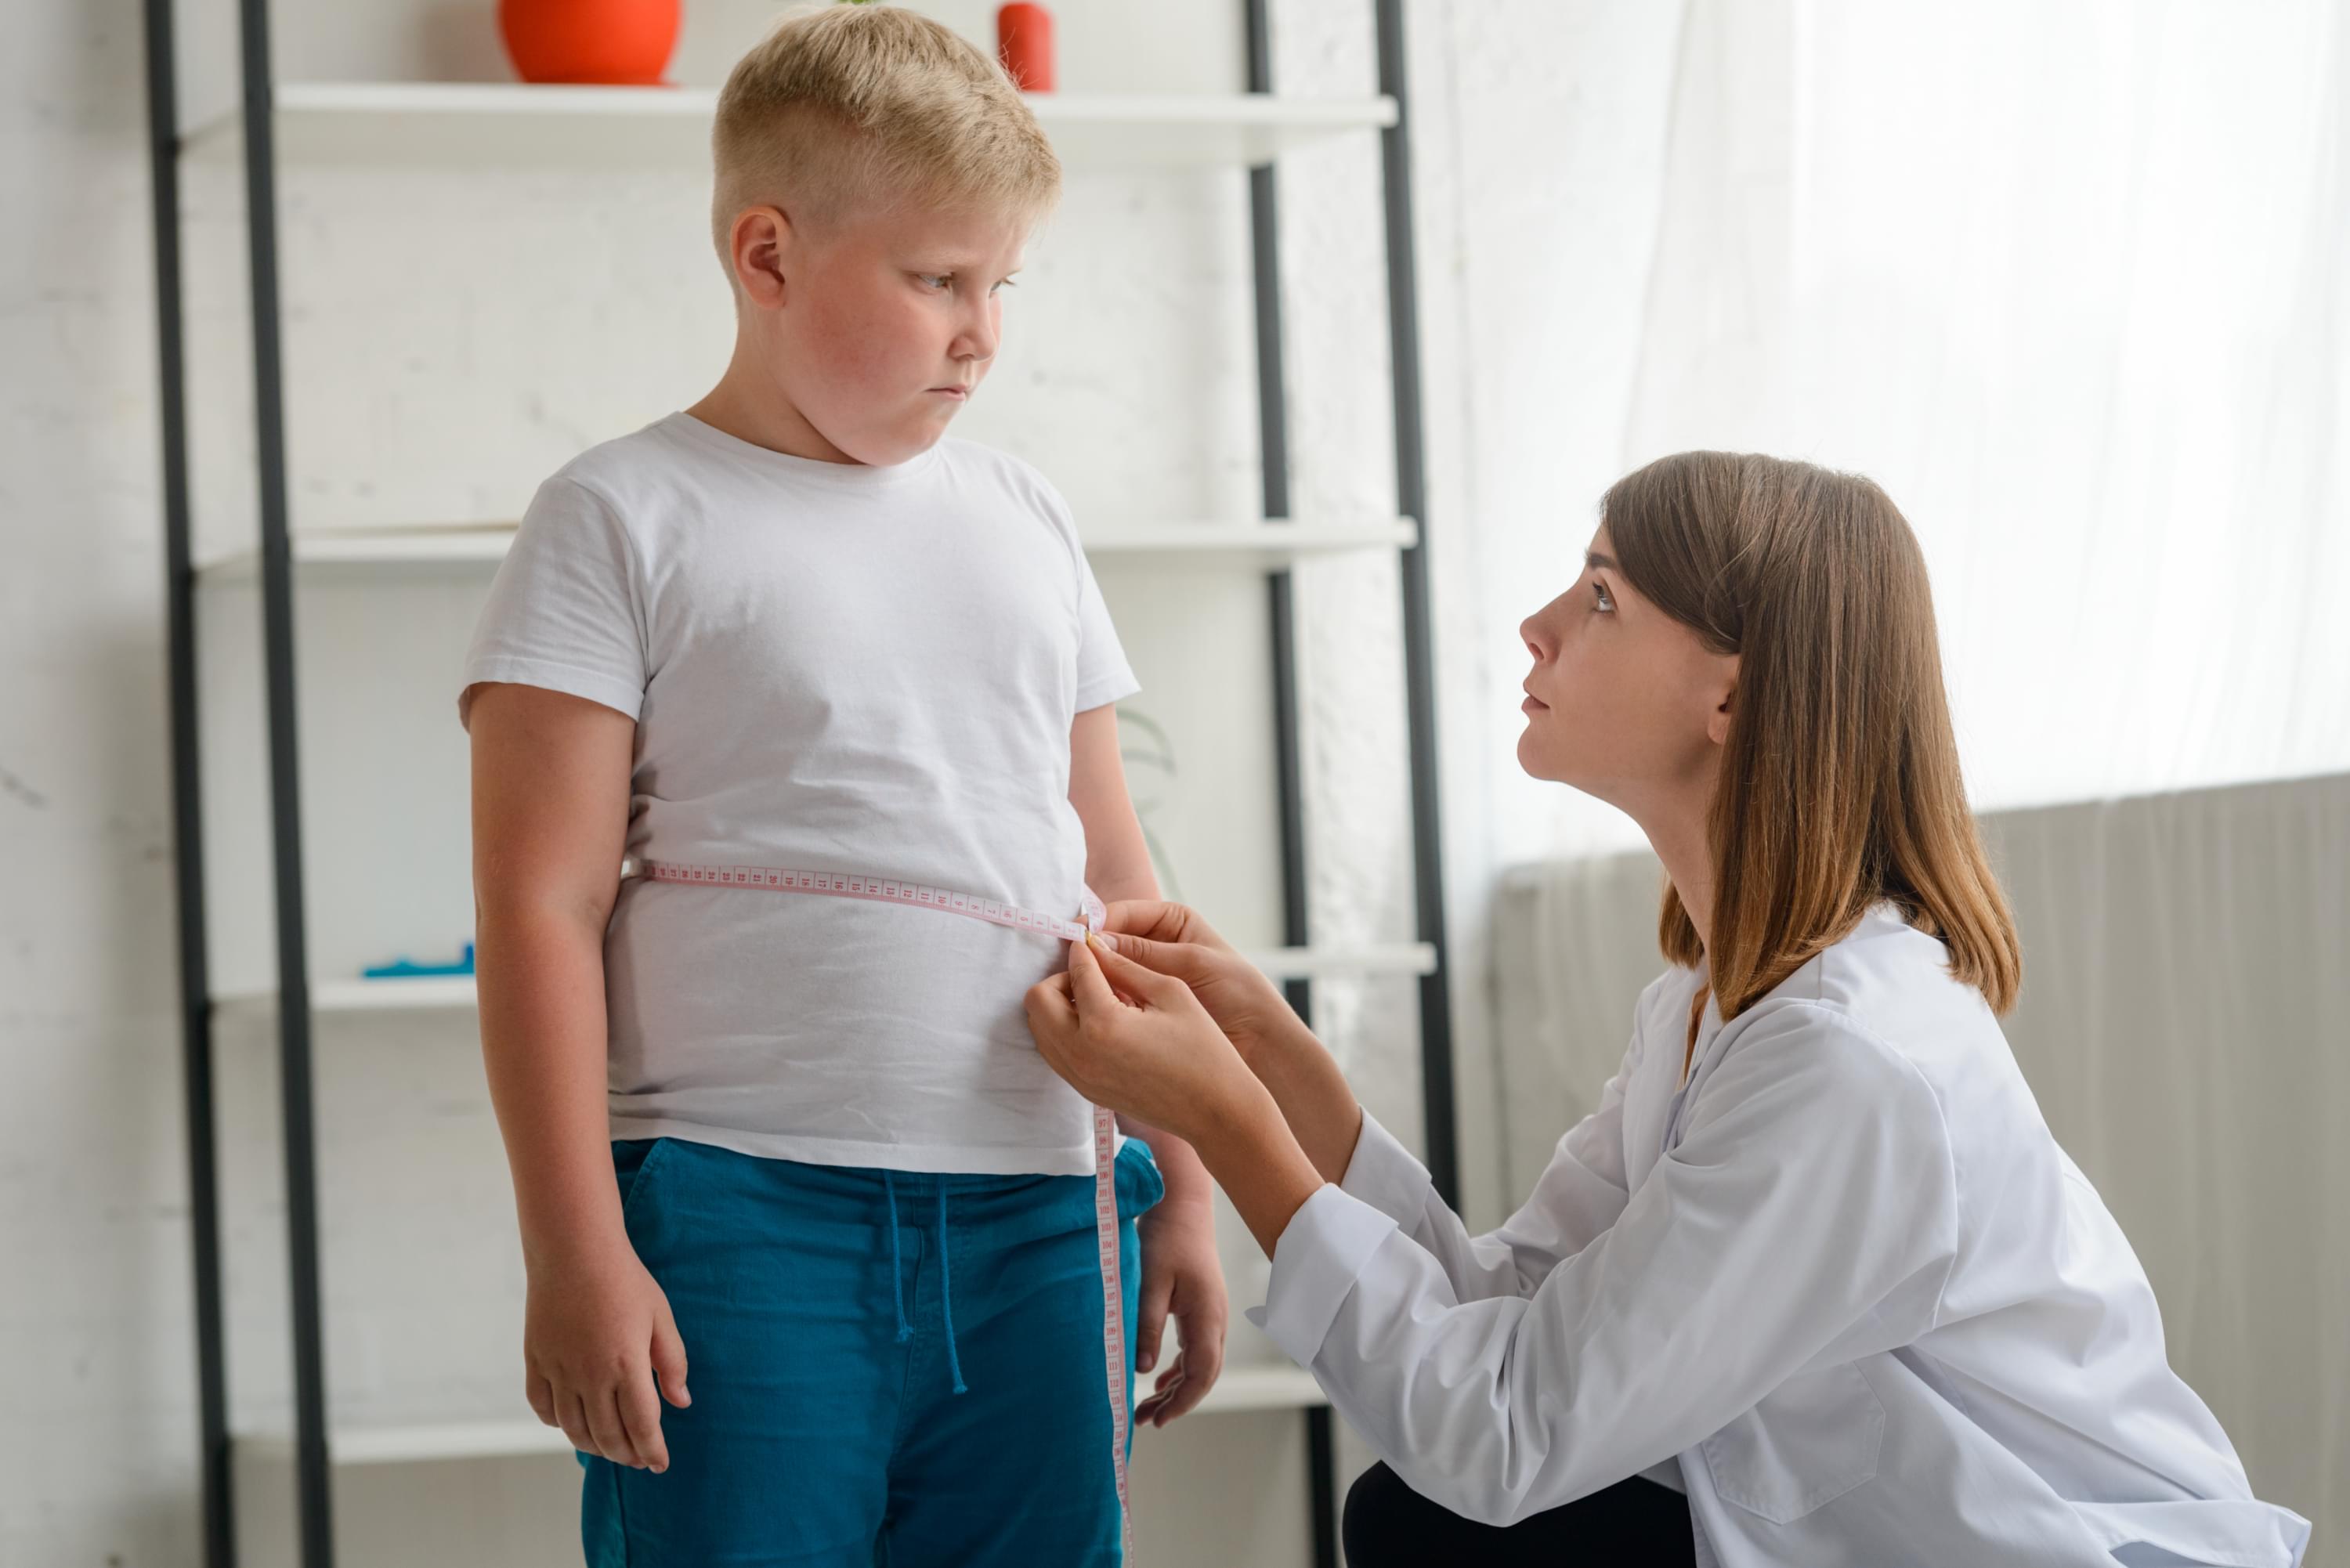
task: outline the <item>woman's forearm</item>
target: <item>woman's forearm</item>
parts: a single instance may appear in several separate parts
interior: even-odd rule
[[[567,911],[525,904],[477,909],[478,992],[485,1074],[510,1163],[525,1262],[627,1242],[611,1162],[607,1094],[607,1023],[601,925]]]
[[[1248,1054],[1249,1065],[1270,1094],[1295,1142],[1325,1180],[1342,1182],[1360,1133],[1363,1111],[1329,1051],[1302,1023],[1281,1035],[1263,1043]]]
[[[1248,1095],[1236,1096],[1201,1127],[1194,1143],[1209,1174],[1228,1195],[1239,1215],[1268,1259],[1274,1255],[1280,1237],[1299,1208],[1324,1184],[1322,1177],[1304,1153],[1270,1094],[1255,1084]]]

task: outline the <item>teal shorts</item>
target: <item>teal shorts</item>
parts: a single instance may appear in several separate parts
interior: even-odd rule
[[[674,1313],[689,1361],[690,1407],[660,1407],[671,1465],[659,1475],[583,1454],[582,1542],[592,1568],[1073,1568],[1121,1562],[1092,1177],[932,1175],[820,1166],[752,1157],[704,1144],[663,1137],[612,1145],[628,1236]],[[1115,1165],[1129,1409],[1140,1256],[1134,1218],[1159,1201],[1164,1187],[1149,1147],[1128,1138]]]

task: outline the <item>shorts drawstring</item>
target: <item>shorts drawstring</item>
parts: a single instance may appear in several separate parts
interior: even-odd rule
[[[967,1391],[961,1374],[951,1313],[948,1253],[947,1210],[945,1185],[941,1178],[938,1192],[938,1204],[942,1320],[944,1325],[953,1392],[961,1395]]]
[[[948,1250],[947,1201],[944,1179],[940,1179],[938,1192],[938,1227],[942,1316],[953,1394],[968,1392],[961,1372],[952,1318]],[[902,1248],[893,1174],[887,1167],[882,1171],[889,1219],[893,1294],[897,1321],[897,1341],[902,1344],[910,1339],[913,1331],[905,1314],[903,1293]]]
[[[893,1177],[886,1168],[884,1171],[885,1193],[889,1208],[892,1265],[892,1280],[897,1318],[897,1341],[902,1344],[911,1338],[912,1331],[904,1312],[901,1250]]]

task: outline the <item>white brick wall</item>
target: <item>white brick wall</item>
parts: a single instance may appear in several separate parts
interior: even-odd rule
[[[182,1142],[179,1130],[162,685],[153,373],[140,43],[133,6],[56,4],[13,9],[0,68],[0,656],[10,673],[0,700],[0,1315],[13,1366],[0,1413],[0,1563],[183,1561],[193,1417]]]

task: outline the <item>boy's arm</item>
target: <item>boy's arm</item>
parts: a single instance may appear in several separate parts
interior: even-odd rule
[[[1148,1372],[1154,1364],[1165,1314],[1171,1307],[1182,1329],[1182,1364],[1160,1377],[1159,1392],[1136,1408],[1137,1422],[1153,1419],[1160,1426],[1195,1407],[1220,1374],[1229,1305],[1214,1246],[1213,1183],[1191,1144],[1122,1115],[1120,1127],[1150,1146],[1166,1183],[1163,1201],[1146,1220],[1162,1257],[1171,1253],[1179,1260],[1175,1277],[1161,1276],[1146,1260],[1146,1285],[1162,1282],[1172,1290],[1171,1303],[1145,1291],[1137,1338],[1137,1371]],[[1115,705],[1106,704],[1076,714],[1071,735],[1070,799],[1086,830],[1087,885],[1105,901],[1160,898],[1146,842],[1128,793],[1119,748]]]
[[[477,687],[469,712],[473,761],[473,828],[478,994],[486,1075],[513,1171],[525,1258],[534,1262],[553,1250],[625,1243],[608,1146],[603,938],[617,895],[627,824],[634,724],[625,714],[588,700],[523,685],[499,683]]]
[[[487,1083],[508,1155],[530,1287],[525,1337],[527,1398],[543,1421],[562,1428],[578,1450],[649,1469],[667,1468],[658,1400],[685,1405],[685,1355],[665,1298],[636,1257],[626,1235],[608,1142],[604,934],[615,902],[628,822],[635,724],[625,713],[582,698],[520,684],[484,683],[474,688],[468,715],[473,763],[473,826],[479,1012]]]

